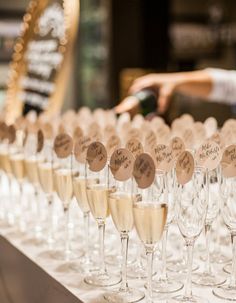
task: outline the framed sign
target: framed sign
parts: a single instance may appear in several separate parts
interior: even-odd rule
[[[76,37],[79,21],[79,0],[34,0],[30,2],[23,20],[21,36],[18,38],[14,47],[13,59],[10,65],[10,73],[6,98],[5,108],[4,108],[7,121],[12,122],[19,116],[26,113],[31,110],[35,110],[38,113],[44,111],[50,115],[56,114],[60,111],[63,101],[66,87],[71,67],[71,61],[73,53],[73,48]]]

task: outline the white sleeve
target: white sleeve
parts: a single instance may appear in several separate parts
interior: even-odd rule
[[[213,84],[211,93],[209,94],[208,99],[214,101],[229,104],[236,104],[236,71],[232,70],[228,70],[213,68],[209,68],[205,69],[212,79]]]

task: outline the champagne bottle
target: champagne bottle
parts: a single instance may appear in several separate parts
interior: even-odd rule
[[[158,97],[154,91],[150,89],[143,89],[136,93],[125,98],[115,109],[116,113],[119,114],[125,112],[129,112],[133,115],[139,113],[145,116],[152,112],[157,112],[158,110],[158,105],[157,100],[158,102]]]

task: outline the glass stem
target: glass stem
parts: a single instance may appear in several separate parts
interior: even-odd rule
[[[34,194],[36,205],[36,209],[37,223],[35,227],[35,234],[36,238],[40,237],[41,229],[41,215],[39,199],[38,194],[38,189],[36,185],[34,188]]]
[[[236,232],[232,232],[231,234],[232,250],[232,270],[230,280],[230,287],[231,287],[235,288],[236,286]]]
[[[66,223],[66,235],[65,248],[66,260],[67,262],[70,258],[71,249],[70,232],[70,228],[69,224],[70,222],[69,209],[68,207],[64,207],[65,221],[66,219],[65,225]]]
[[[206,223],[205,226],[205,230],[206,246],[206,258],[205,267],[205,271],[207,274],[211,274],[212,270],[211,271],[210,255],[210,238],[211,224]]]
[[[25,220],[24,211],[25,211],[24,207],[23,194],[23,185],[21,181],[19,184],[19,192],[20,198],[19,196],[20,208],[20,230],[21,232],[25,232],[26,227]]]
[[[48,195],[47,199],[48,203],[48,223],[49,221],[48,236],[47,241],[49,250],[51,250],[53,249],[52,245],[54,242],[54,213],[53,200],[52,195]]]
[[[147,297],[146,301],[147,303],[151,303],[153,302],[152,297],[152,280],[153,262],[153,256],[154,252],[153,248],[146,247],[147,265]]]
[[[100,272],[102,273],[106,273],[105,259],[104,256],[104,241],[105,229],[105,225],[104,221],[98,223],[99,235],[99,251],[100,267]]]
[[[168,226],[166,225],[163,231],[162,244],[162,250],[161,254],[162,264],[162,268],[161,279],[163,280],[167,280],[167,276],[166,263],[166,252],[167,244],[168,230]]]
[[[128,290],[127,275],[127,257],[128,249],[129,235],[126,233],[121,233],[121,237],[122,253],[122,260],[121,277],[121,282],[120,291],[126,292]]]
[[[187,298],[191,298],[192,296],[192,271],[193,257],[193,253],[194,241],[192,240],[186,240],[187,256],[187,278],[185,286],[185,297]]]
[[[84,227],[85,232],[84,235],[84,241],[85,257],[86,261],[84,262],[89,263],[90,259],[90,254],[89,231],[89,212],[85,212],[83,213]]]

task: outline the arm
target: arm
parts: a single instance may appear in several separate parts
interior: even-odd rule
[[[208,69],[196,71],[174,73],[156,74],[152,74],[136,79],[130,89],[130,95],[145,88],[151,88],[159,94],[158,104],[160,113],[165,112],[169,105],[170,99],[174,92],[180,92],[189,95],[200,97],[210,101],[216,101],[231,104],[236,102],[236,71],[228,71],[220,69],[208,68]],[[124,108],[133,108],[134,104],[131,101],[128,105],[125,99],[122,103],[117,106],[117,112],[121,112],[125,111]]]

